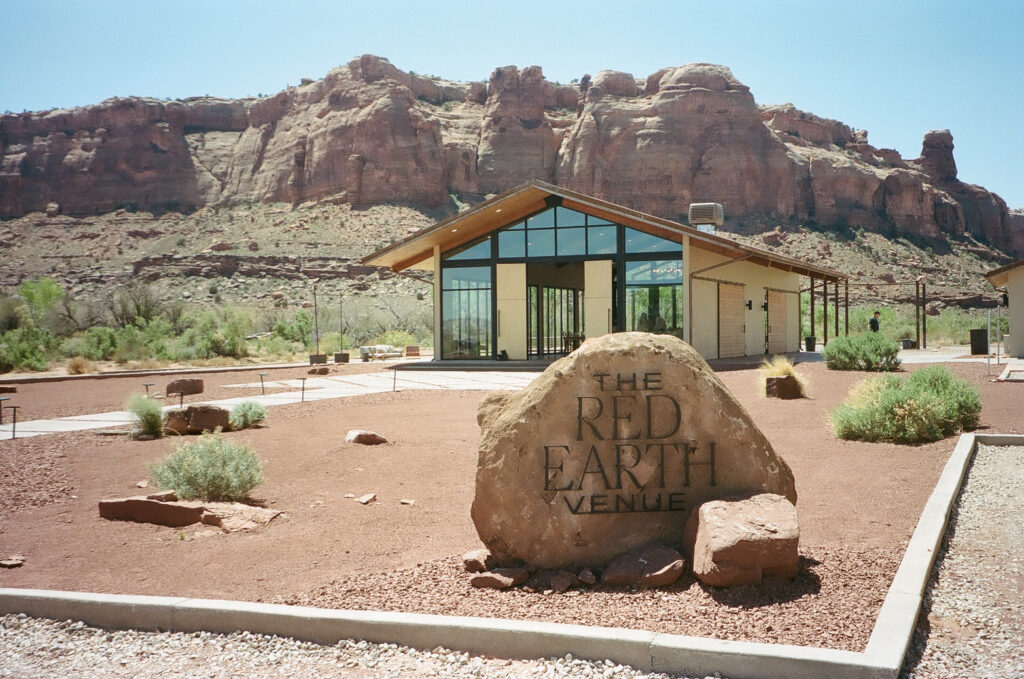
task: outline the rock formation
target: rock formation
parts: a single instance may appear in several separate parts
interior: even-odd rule
[[[261,99],[225,100],[206,97],[175,101],[120,97],[86,108],[0,116],[0,218],[39,212],[70,215],[102,213],[117,209],[181,210],[251,201],[305,202],[329,197],[356,205],[399,203],[429,209],[452,210],[451,194],[472,202],[535,177],[672,219],[682,219],[690,201],[722,202],[729,220],[756,223],[760,217],[847,224],[871,230],[929,236],[970,233],[1012,253],[1024,254],[1024,215],[1011,213],[998,195],[958,180],[949,131],[927,133],[920,158],[905,161],[896,151],[871,147],[865,132],[786,106],[758,106],[749,90],[723,66],[695,64],[661,70],[639,81],[626,72],[602,71],[572,87],[548,82],[538,66],[496,68],[488,82],[460,83],[403,72],[384,59],[367,54],[317,79]]]

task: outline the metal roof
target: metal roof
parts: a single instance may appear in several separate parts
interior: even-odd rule
[[[677,242],[682,242],[682,236],[689,236],[691,246],[711,251],[732,258],[742,257],[757,264],[833,281],[846,279],[847,275],[836,270],[815,265],[750,246],[676,222],[651,215],[537,180],[531,180],[494,197],[469,210],[456,214],[363,258],[362,264],[387,267],[399,272],[411,268],[429,268],[422,265],[432,258],[435,244],[443,252],[478,238],[490,232],[519,220],[548,206],[549,196],[560,197],[562,206],[599,217]]]

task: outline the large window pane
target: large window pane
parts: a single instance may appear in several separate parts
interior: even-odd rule
[[[616,227],[612,225],[588,228],[588,254],[615,254],[617,249]]]
[[[630,228],[625,228],[625,249],[626,253],[671,252],[681,252],[682,248],[681,244],[655,236]]]
[[[529,257],[546,257],[555,255],[554,229],[543,229],[541,230],[528,230],[527,235],[528,247],[527,251]]]
[[[447,253],[442,258],[450,260],[489,259],[491,255],[491,242],[489,236],[478,243],[465,245]]]
[[[493,356],[491,278],[491,267],[455,267],[442,269],[441,352],[442,358],[458,359],[489,358]]]
[[[668,334],[683,338],[682,285],[635,285],[626,287],[626,330]]]
[[[526,257],[525,232],[521,230],[502,231],[498,235],[498,256],[501,258],[521,258]]]
[[[586,222],[586,216],[582,213],[567,208],[559,207],[556,210],[556,218],[558,228],[580,226],[584,226]]]
[[[527,221],[527,229],[542,228],[554,228],[554,211],[549,209],[534,216],[529,218]]]
[[[557,231],[557,251],[559,256],[582,255],[586,254],[586,228],[563,228],[559,227]]]
[[[671,283],[682,284],[682,260],[670,259],[658,260],[632,261],[626,263],[626,284],[655,282],[667,284]]]

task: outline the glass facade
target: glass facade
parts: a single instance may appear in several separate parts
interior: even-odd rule
[[[542,211],[442,254],[441,358],[496,358],[494,269],[497,262],[535,262],[549,266],[589,260],[611,260],[614,264],[612,313],[614,331],[637,330],[668,333],[683,337],[682,244],[558,205]],[[552,283],[528,286],[526,307],[529,355],[541,355],[564,352],[582,327],[583,290]]]

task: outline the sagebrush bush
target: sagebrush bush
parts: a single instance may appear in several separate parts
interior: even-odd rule
[[[979,393],[965,381],[955,377],[943,366],[931,366],[913,372],[904,380],[892,375],[870,378],[854,385],[844,403],[832,413],[834,429],[838,438],[868,441],[888,441],[898,443],[917,443],[933,441],[977,427],[981,408]]]
[[[66,368],[68,374],[73,375],[89,374],[96,371],[96,365],[90,360],[82,356],[74,356],[67,361]]]
[[[765,382],[768,377],[782,377],[791,376],[795,378],[799,386],[801,396],[806,396],[806,390],[807,384],[805,378],[797,373],[792,362],[786,357],[781,355],[777,355],[763,361],[760,367],[761,381],[761,393],[763,394],[765,390]]]
[[[888,372],[898,370],[901,363],[898,357],[899,345],[877,333],[862,334],[840,337],[830,340],[823,350],[822,354],[829,369],[842,370],[881,371]]]
[[[164,414],[161,404],[154,399],[140,394],[135,394],[129,398],[126,408],[134,417],[135,433],[159,437],[163,436],[164,422]]]
[[[267,414],[265,407],[254,401],[245,401],[235,406],[231,411],[229,417],[230,424],[233,429],[242,429],[251,427],[264,421]]]
[[[173,490],[181,499],[200,499],[208,501],[240,501],[246,499],[250,491],[262,481],[262,464],[254,452],[246,446],[225,441],[218,433],[204,433],[198,441],[179,444],[168,458],[150,468],[153,479],[160,488]]]

